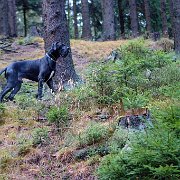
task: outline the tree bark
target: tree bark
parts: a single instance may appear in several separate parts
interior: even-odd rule
[[[150,9],[149,0],[144,0],[145,15],[146,21],[146,28],[149,33],[151,33],[152,30],[151,23]]]
[[[118,4],[119,16],[120,27],[121,33],[121,37],[124,38],[125,38],[125,32],[124,21],[125,23],[124,18],[124,13],[122,5],[122,0],[118,0]]]
[[[5,0],[0,0],[0,13],[1,11],[0,16],[0,35],[3,35],[4,33],[3,22],[4,18],[3,17],[3,12],[2,14],[4,6],[4,2],[3,1]]]
[[[171,25],[172,35],[174,38],[174,25],[175,27],[174,19],[174,15],[173,10],[174,12],[173,8],[174,4],[173,6],[173,0],[169,0],[169,5],[170,13]]]
[[[130,12],[131,26],[132,33],[132,37],[134,37],[134,38],[138,36],[139,35],[138,28],[138,20],[137,11],[136,0],[129,0]]]
[[[74,27],[74,38],[77,39],[79,38],[78,23],[77,18],[77,7],[76,0],[73,0],[73,13],[74,17],[73,15],[74,21],[74,25],[73,23]]]
[[[45,48],[46,52],[47,52],[50,47],[51,47],[52,43],[57,42],[64,43],[64,44],[69,46],[70,47],[69,33],[66,15],[65,12],[65,0],[43,0],[43,11],[44,33]],[[57,63],[55,81],[56,87],[60,87],[65,84],[70,80],[74,81],[78,80],[78,77],[75,71],[72,58],[72,54],[70,52],[69,54],[65,59],[61,57],[58,59]]]
[[[82,32],[82,38],[88,40],[92,39],[91,29],[90,20],[89,5],[88,0],[81,0],[82,6],[82,19],[83,23]]]
[[[166,0],[161,0],[161,13],[162,25],[162,29],[163,37],[167,37],[168,35],[168,27],[167,23],[166,8]]]
[[[24,30],[24,37],[28,36],[27,35],[27,17],[26,16],[28,8],[28,1],[27,0],[23,0],[23,16]]]
[[[176,54],[180,57],[180,0],[173,0],[173,6],[174,12],[173,10],[174,14],[174,32],[175,38],[174,36],[175,44],[175,50]]]
[[[15,0],[0,0],[0,8],[1,12],[0,19],[0,34],[2,34],[6,36],[7,37],[16,37],[17,35],[16,17],[16,9]]]
[[[114,14],[114,1],[112,0],[101,0],[102,11],[103,21],[103,32],[102,39],[105,40],[115,40],[115,31]]]

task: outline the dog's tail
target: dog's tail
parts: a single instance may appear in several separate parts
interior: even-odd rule
[[[0,75],[4,72],[6,71],[7,67],[5,68],[0,71]]]

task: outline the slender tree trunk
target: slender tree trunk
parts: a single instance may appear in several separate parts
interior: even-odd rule
[[[2,14],[4,6],[4,2],[3,1],[5,0],[0,0],[0,13],[1,11],[0,16],[0,35],[3,35],[4,34],[3,23],[4,18],[3,17],[3,12]]]
[[[136,0],[129,0],[130,12],[131,26],[132,33],[132,37],[137,37],[139,35],[138,28],[138,20],[137,11]]]
[[[73,13],[74,17],[73,15],[74,21],[74,25],[73,23],[74,27],[74,38],[77,39],[79,38],[78,23],[77,18],[77,7],[76,0],[73,0]]]
[[[149,33],[151,33],[152,29],[151,24],[150,9],[149,0],[144,0],[145,13],[146,23],[146,28]]]
[[[166,0],[161,0],[161,11],[162,25],[162,29],[163,37],[167,37],[168,35],[168,27],[167,23],[166,8]]]
[[[124,18],[124,13],[122,5],[122,0],[118,0],[118,4],[119,16],[120,27],[121,33],[121,37],[124,38],[125,38],[125,32],[124,21],[125,23]]]
[[[176,54],[180,57],[180,0],[173,0],[173,6],[174,12],[173,10],[174,14],[174,32],[175,38],[174,36],[175,42],[175,50]]]
[[[65,0],[43,0],[43,13],[44,31],[45,50],[48,51],[48,50],[54,42],[59,42],[69,46],[70,47],[69,33],[66,15],[65,12]],[[75,71],[72,58],[72,54],[70,52],[69,54],[65,59],[61,57],[58,59],[57,66],[56,70],[57,70],[55,78],[56,87],[61,86],[66,83],[70,80],[76,81],[78,78]]]
[[[171,23],[172,36],[174,37],[174,25],[175,27],[174,18],[173,10],[174,12],[173,8],[174,4],[173,6],[173,0],[169,0],[170,13]]]
[[[70,4],[69,0],[67,0],[67,13],[68,11],[67,16],[68,24],[68,28],[70,28]]]
[[[91,29],[90,20],[89,5],[88,0],[81,0],[82,6],[82,19],[83,23],[82,32],[82,38],[85,39],[89,40],[92,39]]]
[[[28,5],[28,1],[27,0],[23,0],[23,16],[24,30],[24,37],[28,36],[27,35],[27,17]]]
[[[114,1],[112,0],[101,0],[102,11],[103,21],[103,32],[102,39],[105,40],[115,40],[115,30],[114,13]]]

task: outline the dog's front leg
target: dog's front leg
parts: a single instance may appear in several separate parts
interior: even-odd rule
[[[38,85],[38,90],[37,99],[41,100],[42,98],[43,89],[43,85],[45,80],[44,78],[39,78]]]
[[[52,78],[48,80],[47,83],[47,84],[50,89],[52,94],[54,94],[54,89],[53,82]]]

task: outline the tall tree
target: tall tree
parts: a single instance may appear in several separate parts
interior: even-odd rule
[[[8,19],[10,31],[10,35],[11,37],[15,37],[17,36],[17,32],[16,17],[16,7],[15,0],[8,0]]]
[[[167,37],[168,33],[167,17],[166,12],[166,0],[162,0],[160,1],[161,3],[161,12],[162,26],[162,32],[164,37]]]
[[[180,57],[180,0],[173,0],[173,6],[174,12],[173,10],[174,14],[174,32],[175,38],[174,36],[175,44],[175,50],[176,54]]]
[[[169,6],[170,12],[171,26],[172,35],[174,38],[174,24],[175,26],[174,19],[174,14],[173,10],[174,12],[173,5],[174,7],[173,2],[173,0],[169,0]]]
[[[137,11],[136,0],[129,0],[130,12],[131,25],[132,37],[137,37],[139,33],[138,30],[138,20]]]
[[[0,3],[1,14],[0,17],[0,33],[5,35],[7,37],[16,37],[17,35],[16,18],[16,9],[15,0],[1,0]]]
[[[145,15],[146,23],[146,28],[149,33],[152,31],[151,22],[150,9],[150,7],[149,0],[144,0]]]
[[[125,36],[125,29],[124,20],[125,22],[124,17],[124,9],[123,11],[124,7],[123,9],[123,3],[122,5],[123,0],[118,0],[118,4],[119,16],[120,27],[121,33],[121,37],[124,38]]]
[[[1,11],[0,16],[0,35],[3,35],[4,33],[3,23],[4,17],[3,19],[3,15],[2,11],[3,13],[4,4],[4,0],[0,0],[0,13]]]
[[[103,21],[103,32],[102,39],[105,40],[115,40],[115,32],[114,15],[114,1],[112,0],[101,0],[102,11]]]
[[[73,0],[73,13],[74,25],[73,23],[74,29],[74,38],[77,39],[78,39],[79,35],[78,27],[77,14],[77,7],[76,0]]]
[[[88,39],[86,40],[91,39],[92,39],[91,29],[90,20],[89,5],[88,0],[81,0],[82,8],[82,20],[83,24],[82,31],[82,38],[84,39]]]
[[[43,15],[44,29],[44,33],[45,49],[47,52],[53,42],[57,42],[63,43],[69,46],[70,46],[69,34],[67,20],[65,12],[65,0],[43,0]],[[57,64],[57,70],[55,79],[56,87],[59,85],[60,86],[66,83],[70,80],[74,80],[73,81],[77,80],[77,76],[74,67],[71,53],[69,53],[69,55],[64,59],[60,57]]]

